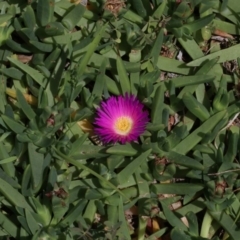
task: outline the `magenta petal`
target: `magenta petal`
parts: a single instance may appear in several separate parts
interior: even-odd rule
[[[147,111],[143,110],[144,106],[134,95],[125,94],[125,96],[116,96],[118,97],[113,96],[106,100],[102,102],[100,106],[96,112],[96,117],[94,122],[95,128],[95,133],[99,136],[103,143],[114,143],[119,142],[123,144],[133,141],[137,140],[139,136],[143,133],[146,127],[148,120],[149,120]],[[116,130],[115,124],[117,119],[122,117],[126,117],[131,120],[132,125],[130,130],[124,135],[119,134]]]

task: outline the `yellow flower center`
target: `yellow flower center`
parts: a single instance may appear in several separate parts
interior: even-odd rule
[[[133,123],[132,119],[128,117],[119,117],[115,122],[114,127],[117,134],[125,136],[126,135],[131,131]]]

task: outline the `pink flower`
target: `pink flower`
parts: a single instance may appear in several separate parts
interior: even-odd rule
[[[125,94],[125,96],[119,96],[115,97],[113,96],[106,100],[102,102],[100,108],[97,109],[96,117],[94,122],[95,126],[95,132],[100,138],[104,143],[114,143],[119,142],[123,144],[127,142],[135,141],[144,131],[148,121],[148,111],[143,110],[144,106],[134,95]]]

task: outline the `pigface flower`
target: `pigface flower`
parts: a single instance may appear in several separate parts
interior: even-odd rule
[[[104,143],[114,143],[119,142],[123,144],[133,141],[137,140],[140,135],[144,132],[146,125],[148,121],[148,111],[143,110],[144,106],[134,95],[125,94],[125,96],[119,96],[115,97],[113,96],[106,100],[102,102],[100,107],[97,109],[96,116],[94,123],[96,127],[95,128],[95,132],[100,138]]]

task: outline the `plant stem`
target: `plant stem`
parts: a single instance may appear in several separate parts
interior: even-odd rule
[[[208,238],[209,232],[213,218],[212,217],[207,210],[206,212],[203,219],[201,230],[200,236],[204,238]]]
[[[144,216],[139,215],[139,219],[138,234],[138,240],[143,240],[145,239],[145,235],[147,223],[148,219],[143,217]]]

